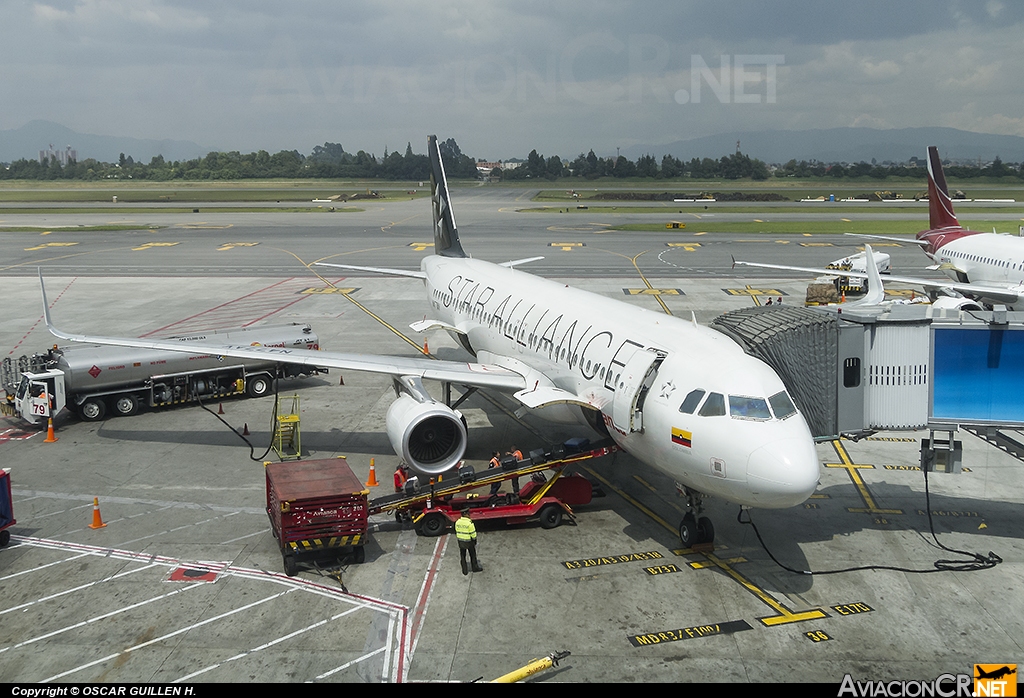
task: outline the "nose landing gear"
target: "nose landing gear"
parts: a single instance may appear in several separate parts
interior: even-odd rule
[[[687,512],[684,516],[679,526],[679,536],[684,547],[690,547],[700,544],[712,544],[714,539],[714,526],[709,517],[699,516],[703,511],[703,501],[706,495],[684,486],[677,485],[677,489],[687,498]]]

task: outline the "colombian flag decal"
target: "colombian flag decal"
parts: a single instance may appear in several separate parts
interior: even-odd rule
[[[672,427],[671,436],[673,443],[681,445],[690,448],[691,444],[692,432],[687,431]]]

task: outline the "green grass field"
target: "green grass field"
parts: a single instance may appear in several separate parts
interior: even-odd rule
[[[849,233],[883,235],[912,235],[927,228],[927,217],[921,221],[806,221],[755,222],[751,221],[735,222],[709,222],[699,221],[687,222],[685,228],[675,229],[666,228],[666,224],[627,224],[619,226],[612,225],[609,230],[663,232],[670,234],[719,233],[766,234],[774,235],[793,234],[840,234]],[[994,226],[997,231],[1018,234],[1018,225],[1011,221],[994,221],[979,219],[966,220],[961,217],[961,224],[973,230],[991,231]]]

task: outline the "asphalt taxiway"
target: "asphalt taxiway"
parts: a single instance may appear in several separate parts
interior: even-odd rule
[[[423,538],[388,517],[375,519],[365,563],[345,568],[341,580],[311,568],[287,578],[265,512],[263,468],[244,444],[202,408],[190,407],[92,423],[60,419],[55,444],[8,418],[0,419],[0,463],[13,471],[15,525],[11,546],[0,551],[0,682],[77,682],[464,681],[497,676],[550,652],[568,650],[572,655],[533,681],[704,682],[839,682],[846,673],[859,680],[930,679],[944,673],[970,673],[974,663],[1017,662],[1024,638],[1024,469],[1019,461],[963,432],[965,473],[929,477],[930,508],[918,464],[921,433],[886,433],[863,441],[820,444],[821,485],[806,505],[788,510],[751,512],[761,537],[777,561],[796,570],[824,571],[875,565],[926,571],[954,554],[935,546],[928,519],[945,547],[1002,556],[995,569],[921,574],[882,568],[819,576],[791,573],[775,563],[733,505],[711,500],[717,545],[713,553],[681,552],[676,530],[683,506],[670,480],[622,453],[591,462],[581,470],[607,493],[579,511],[577,525],[545,530],[534,524],[480,529],[481,574],[462,576],[453,537]],[[42,326],[35,266],[43,266],[55,321],[68,331],[128,336],[253,323],[309,322],[327,349],[413,355],[424,339],[407,328],[428,309],[416,280],[353,276],[305,266],[316,259],[394,266],[414,265],[429,240],[426,201],[352,214],[222,214],[198,227],[194,214],[174,215],[155,233],[0,233],[5,301],[0,312],[0,352],[11,357],[44,349],[54,341]],[[782,294],[786,303],[802,300],[806,280],[773,278],[731,268],[731,255],[815,265],[848,253],[858,242],[846,238],[748,241],[752,236],[717,236],[712,242],[668,233],[622,234],[553,230],[557,219],[495,211],[501,201],[455,198],[464,244],[474,255],[497,261],[545,254],[530,270],[647,308],[708,321],[721,312]],[[332,374],[281,384],[282,395],[300,395],[302,449],[310,458],[343,455],[365,482],[372,457],[384,492],[397,461],[383,432],[384,414],[393,396],[390,380],[368,374]],[[474,395],[463,406],[472,434],[467,461],[482,470],[492,449],[534,448],[587,432],[510,416],[516,405],[501,396]],[[224,401],[225,420],[249,428],[257,448],[268,444],[272,399]],[[924,264],[917,249],[887,248],[901,274]],[[444,359],[463,356],[446,334],[429,333],[430,350]],[[90,530],[93,497],[98,497],[107,528]],[[28,250],[50,240],[77,245]]]

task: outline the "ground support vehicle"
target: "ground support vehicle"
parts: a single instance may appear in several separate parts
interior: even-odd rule
[[[225,360],[222,356],[109,346],[77,345],[60,348],[55,345],[45,353],[21,357],[14,363],[7,357],[0,368],[2,384],[7,393],[5,412],[16,414],[29,423],[44,425],[67,405],[86,421],[101,420],[108,414],[123,416],[135,414],[143,405],[154,408],[245,394],[251,397],[260,397],[273,392],[275,379],[320,373],[327,370],[263,360]],[[319,349],[318,338],[309,325],[287,325],[212,331],[170,338],[183,342],[200,341],[308,349]]]
[[[0,469],[0,547],[4,547],[10,542],[10,533],[7,529],[17,523],[13,516],[13,508],[11,490],[10,470]]]
[[[363,563],[365,555],[364,547],[368,528],[368,490],[351,471],[345,459],[341,458],[293,462],[271,463],[266,466],[266,485],[267,511],[273,534],[279,544],[286,573],[291,577],[296,573],[300,559],[347,557],[351,561]]]
[[[579,473],[564,475],[564,469],[568,466],[611,453],[619,449],[610,440],[595,448],[571,455],[562,455],[555,460],[547,460],[554,454],[564,450],[563,446],[518,462],[511,466],[480,471],[470,480],[456,476],[407,491],[374,499],[370,503],[370,514],[394,513],[398,519],[411,521],[420,535],[437,536],[446,532],[461,515],[461,508],[470,507],[473,521],[500,520],[515,524],[537,519],[543,528],[554,528],[566,519],[575,520],[572,507],[589,503],[593,495],[594,485]],[[482,494],[472,491],[511,480],[512,493]],[[519,485],[520,478],[530,478],[523,485]],[[549,470],[554,472],[550,478],[543,474]]]

